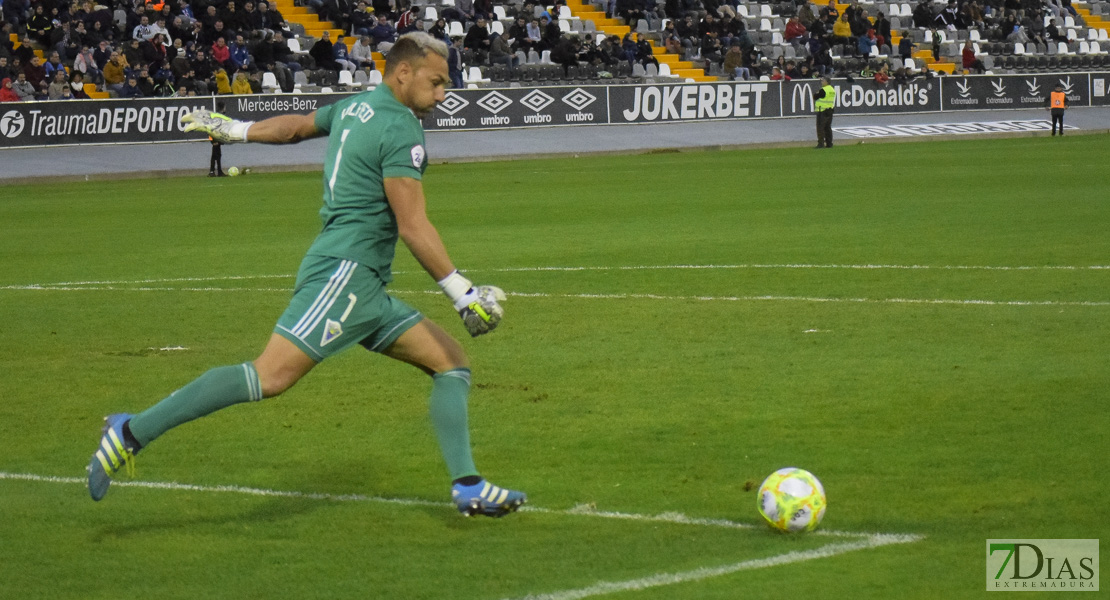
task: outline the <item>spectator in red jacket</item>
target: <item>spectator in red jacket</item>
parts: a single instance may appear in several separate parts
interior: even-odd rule
[[[786,25],[783,36],[784,40],[788,42],[796,38],[804,36],[807,32],[806,27],[801,23],[797,17],[791,17]]]

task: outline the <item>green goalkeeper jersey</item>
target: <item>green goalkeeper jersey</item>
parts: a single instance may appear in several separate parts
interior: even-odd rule
[[[388,85],[380,84],[375,90],[355,95],[320,109],[316,112],[315,127],[329,135],[323,173],[323,206],[320,212],[324,227],[306,254],[352,260],[375,271],[384,282],[392,281],[391,268],[398,236],[396,220],[385,195],[383,179],[405,177],[420,180],[427,163],[423,128],[415,114],[397,100]]]

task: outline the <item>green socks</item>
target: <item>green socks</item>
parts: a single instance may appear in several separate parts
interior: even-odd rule
[[[433,388],[430,401],[430,417],[452,480],[479,474],[472,459],[467,420],[467,401],[470,385],[470,370],[466,368],[458,368],[433,375]]]
[[[248,363],[212,369],[152,407],[132,418],[129,423],[130,431],[138,442],[144,446],[172,428],[234,404],[262,399],[262,391],[258,375],[252,363]],[[465,422],[465,405],[463,421]]]
[[[143,447],[174,427],[238,403],[261,400],[262,394],[259,378],[252,364],[248,363],[212,369],[147,410],[134,416],[128,424],[131,434]],[[467,413],[467,402],[470,386],[470,369],[459,368],[434,375],[429,413],[445,461],[452,480],[477,475],[470,448]]]

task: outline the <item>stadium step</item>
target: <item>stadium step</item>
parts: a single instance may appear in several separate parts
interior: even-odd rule
[[[566,4],[572,15],[581,19],[593,21],[597,30],[608,35],[614,35],[621,39],[632,30],[629,26],[622,23],[622,19],[613,19],[607,18],[603,9],[582,0],[567,0]],[[668,65],[671,69],[672,75],[686,79],[692,79],[699,82],[706,81],[717,81],[716,77],[707,75],[703,69],[696,67],[694,63],[687,61],[681,61],[678,55],[668,54],[666,50],[656,42],[651,40],[653,57],[660,63]]]
[[[948,74],[953,74],[956,67],[954,63],[943,61],[934,61],[933,55],[930,48],[925,50],[918,50],[913,53],[913,58],[920,60],[926,63],[929,69],[936,71],[942,71]]]
[[[98,91],[95,84],[85,83],[83,86],[83,90],[90,99],[106,99],[110,97],[109,91]]]

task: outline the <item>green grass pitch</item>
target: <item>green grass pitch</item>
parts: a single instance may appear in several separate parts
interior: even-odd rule
[[[216,598],[563,599],[589,597],[652,599],[973,597],[985,590],[985,539],[1106,537],[1110,266],[1110,138],[1101,135],[842,147],[666,154],[431,166],[425,178],[430,212],[457,264],[475,280],[509,291],[504,325],[492,335],[464,342],[473,361],[472,434],[477,464],[493,481],[529,492],[531,509],[504,519],[461,519],[447,503],[447,481],[426,415],[428,380],[414,369],[356,349],[322,365],[283,397],[230,409],[172,431],[139,455],[137,483],[200,486],[115,486],[102,503],[92,503],[80,482],[106,413],[141,410],[211,367],[254,359],[287,301],[298,262],[319,227],[320,174],[257,174],[231,179],[175,179],[8,186],[0,203],[0,366],[0,596],[23,599]],[[783,465],[809,468],[826,486],[830,507],[818,535],[783,536],[760,525],[753,486]],[[393,290],[461,338],[466,334],[436,287],[401,248]]]

